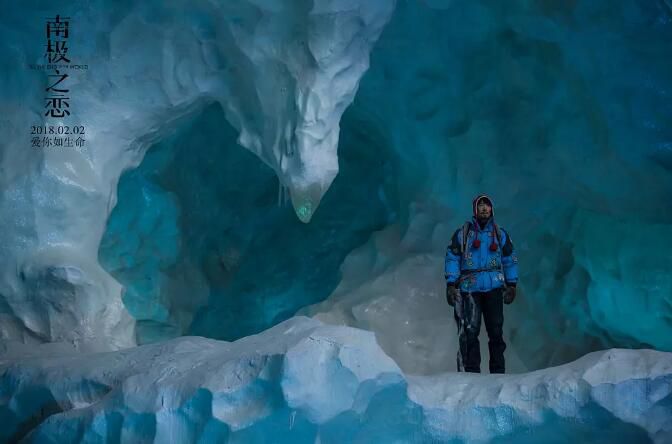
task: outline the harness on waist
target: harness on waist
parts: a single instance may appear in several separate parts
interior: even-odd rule
[[[487,268],[475,269],[461,270],[461,274],[472,274],[480,272],[500,271],[500,267],[491,267]]]
[[[457,281],[458,283],[460,282],[469,276],[480,272],[484,272],[501,271],[501,267],[491,267],[487,268],[463,270],[460,271],[460,276]]]

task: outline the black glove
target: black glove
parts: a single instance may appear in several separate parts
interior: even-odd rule
[[[455,306],[455,302],[456,300],[459,296],[459,291],[454,284],[447,284],[446,291],[446,297],[447,301],[450,306]]]
[[[504,291],[503,299],[505,304],[510,304],[515,300],[516,294],[516,287],[514,286],[508,286]]]

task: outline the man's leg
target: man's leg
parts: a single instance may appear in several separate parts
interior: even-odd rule
[[[505,373],[505,362],[504,353],[506,345],[503,339],[503,292],[501,288],[493,290],[482,297],[482,308],[484,320],[489,339],[489,367],[490,373]]]
[[[480,346],[478,336],[480,331],[481,313],[481,302],[482,294],[478,293],[462,293],[460,298],[462,303],[459,307],[456,303],[455,312],[455,318],[458,323],[459,333],[459,342],[460,354],[458,362],[461,356],[462,363],[466,372],[480,372],[480,363],[481,359],[480,352]],[[460,320],[464,321],[460,329]]]

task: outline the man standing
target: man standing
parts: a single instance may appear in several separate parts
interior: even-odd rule
[[[457,361],[458,371],[480,372],[480,357],[479,336],[482,315],[489,338],[489,373],[505,373],[504,353],[506,345],[503,339],[503,303],[510,304],[516,298],[517,270],[517,259],[511,239],[507,232],[495,224],[492,200],[486,195],[479,195],[473,201],[473,217],[454,233],[447,251],[445,261],[446,295],[449,304],[454,307],[454,315],[458,325],[459,347]]]

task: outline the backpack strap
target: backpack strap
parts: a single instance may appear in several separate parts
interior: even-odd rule
[[[467,239],[471,226],[471,222],[468,221],[464,223],[462,230],[463,239],[462,240],[462,254],[466,249],[466,245]],[[501,240],[501,234],[499,226],[493,222],[493,227],[495,235],[496,236],[498,245],[502,247]]]
[[[463,254],[466,250],[466,246],[468,234],[471,226],[471,223],[468,221],[464,223],[462,230],[462,249],[461,253]]]
[[[501,243],[501,236],[500,229],[497,224],[496,225],[493,221],[493,227],[497,241],[498,245],[503,248],[503,246]]]

